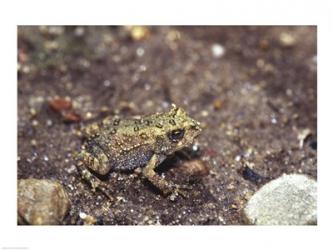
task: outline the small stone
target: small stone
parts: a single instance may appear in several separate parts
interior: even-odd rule
[[[76,166],[75,165],[71,165],[67,170],[68,173],[71,174],[75,172],[76,170]]]
[[[36,127],[37,126],[39,125],[39,122],[36,120],[32,120],[32,126]]]
[[[18,224],[43,225],[54,225],[61,224],[70,207],[70,202],[66,192],[61,184],[55,181],[48,180],[28,179],[23,179],[18,181]]]
[[[267,50],[269,47],[269,41],[266,39],[261,39],[259,43],[259,45],[260,49],[265,50]]]
[[[57,50],[59,47],[59,43],[55,41],[46,41],[44,44],[45,49],[53,51],[51,50]]]
[[[171,194],[169,197],[169,198],[171,201],[175,201],[176,200],[176,196],[178,195],[175,194]]]
[[[145,52],[143,48],[141,47],[139,47],[136,51],[136,53],[138,57],[142,57],[143,56]]]
[[[104,86],[107,87],[111,86],[111,81],[109,80],[105,80],[103,83]]]
[[[47,33],[51,35],[58,36],[63,34],[64,33],[64,29],[66,29],[62,26],[47,26],[46,29],[47,29]]]
[[[88,113],[85,113],[85,118],[87,119],[91,119],[93,116],[94,115],[90,112],[86,112]]]
[[[220,110],[223,106],[223,101],[220,99],[215,99],[213,102],[213,106],[215,110]]]
[[[200,145],[196,142],[195,142],[192,147],[192,151],[196,153],[197,152],[200,150]]]
[[[241,160],[241,156],[239,155],[238,154],[235,158],[235,161],[239,162]]]
[[[234,190],[235,189],[235,185],[233,183],[229,183],[231,184],[227,185],[226,189],[227,187],[227,190]]]
[[[312,225],[317,224],[317,186],[316,181],[305,175],[295,174],[284,175],[266,184],[253,195],[248,202],[244,210],[245,215],[247,219],[251,224],[262,225]]]
[[[207,176],[209,173],[210,169],[209,165],[202,161],[198,160],[190,160],[192,161],[187,161],[182,164],[182,165],[177,168],[186,175],[190,177]]]
[[[238,209],[238,208],[237,204],[231,204],[231,208],[234,209]]]
[[[87,215],[84,221],[84,225],[95,225],[97,221],[98,220],[94,217],[90,215]]]
[[[37,141],[34,139],[33,138],[30,142],[31,146],[37,146]]]
[[[50,126],[54,125],[53,124],[52,120],[48,119],[46,122],[46,125],[50,127]]]
[[[181,37],[181,35],[179,31],[175,30],[171,30],[167,33],[166,37],[168,41],[173,42],[180,39]]]
[[[312,141],[310,144],[310,146],[313,150],[317,150],[317,141]]]
[[[305,128],[307,129],[304,129],[298,132],[297,139],[298,137],[299,143],[299,147],[300,149],[303,148],[305,140],[311,135],[311,130],[309,128]]]
[[[213,56],[213,57],[217,58],[221,58],[225,53],[225,49],[222,45],[218,44],[213,44],[211,48],[211,49]]]
[[[68,110],[72,108],[72,103],[70,99],[68,98],[58,97],[56,97],[49,101],[49,106],[54,110],[58,112],[62,111],[63,110]]]
[[[296,41],[295,37],[293,36],[289,33],[284,32],[282,33],[281,33],[279,38],[280,42],[283,47],[291,47],[295,45]]]
[[[45,98],[41,96],[35,96],[37,97],[33,97],[29,98],[29,101],[30,113],[33,117],[37,115],[41,110],[45,102]]]
[[[28,61],[29,57],[26,52],[22,49],[18,49],[18,61],[22,63],[24,63]]]
[[[151,89],[151,85],[147,83],[144,85],[144,89],[147,91],[149,91]],[[148,100],[147,103],[153,103],[151,100]],[[150,102],[148,102],[148,101],[149,101]]]
[[[133,26],[135,27],[130,27],[130,34],[132,39],[136,41],[139,41],[144,39],[148,37],[150,33],[148,28],[144,26]]]
[[[209,114],[210,113],[206,110],[202,110],[200,114],[201,114],[202,117],[207,117]]]
[[[80,115],[75,113],[76,112],[65,112],[67,113],[63,113],[63,120],[66,122],[71,123],[80,122],[82,119]]]
[[[146,65],[140,65],[139,68],[140,73],[141,72],[145,72],[147,69]]]
[[[87,214],[83,212],[81,212],[80,211],[79,216],[83,221],[87,216]]]
[[[286,95],[290,97],[294,94],[293,93],[292,89],[286,89]]]
[[[31,116],[35,117],[37,114],[37,113],[36,109],[32,108],[30,108],[30,111],[29,109]]]
[[[97,221],[97,219],[93,216],[87,214],[83,212],[81,212],[80,211],[79,216],[83,221],[84,225],[95,225]]]
[[[84,35],[85,31],[84,27],[76,27],[74,31],[75,36],[80,37],[82,37]]]
[[[29,74],[31,72],[31,68],[27,65],[24,65],[22,68],[22,72],[25,74]]]
[[[91,64],[86,58],[80,58],[78,62],[78,64],[84,68],[88,68],[92,65]]]
[[[61,64],[59,65],[59,69],[62,73],[66,73],[68,69],[66,65],[65,64]],[[66,83],[66,87],[69,89],[71,89],[70,83]]]
[[[259,184],[266,180],[265,179],[265,178],[260,175],[249,167],[247,163],[246,165],[241,171],[241,173],[244,179],[253,182],[251,183]]]
[[[257,67],[259,68],[263,68],[265,65],[265,61],[264,60],[260,58],[260,60],[259,58],[256,62]]]

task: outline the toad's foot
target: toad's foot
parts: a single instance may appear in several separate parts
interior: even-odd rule
[[[169,199],[172,201],[176,200],[177,197],[180,196],[186,199],[189,198],[188,191],[192,189],[192,187],[185,185],[172,184],[172,186],[171,190],[172,190],[169,194]]]
[[[88,183],[89,183],[92,188],[92,191],[95,192],[98,190],[99,191],[104,195],[111,201],[114,201],[114,198],[110,195],[109,190],[107,185],[101,181],[95,176],[86,168],[84,166],[82,162],[78,162],[76,165],[77,168],[79,173],[80,173],[82,179]]]
[[[143,175],[156,187],[162,192],[164,196],[166,196],[170,195],[170,199],[173,200],[180,195],[184,198],[188,198],[188,193],[184,190],[188,190],[192,188],[187,186],[183,186],[169,182],[168,181],[164,179],[155,172],[154,169],[157,165],[159,161],[157,155],[153,155],[151,159],[143,170]]]

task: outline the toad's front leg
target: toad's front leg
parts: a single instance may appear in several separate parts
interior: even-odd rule
[[[90,184],[94,192],[98,190],[101,192],[108,198],[112,201],[114,200],[110,194],[109,193],[107,185],[100,180],[94,175],[92,173],[89,169],[91,169],[95,171],[99,169],[105,169],[105,163],[106,165],[105,157],[101,156],[97,158],[92,155],[83,149],[79,154],[77,154],[75,158],[76,162],[76,166],[80,174],[82,179]]]
[[[156,167],[160,162],[158,155],[154,154],[150,160],[147,165],[143,170],[143,175],[156,187],[161,191],[162,191],[164,195],[174,194],[177,195],[179,194],[186,198],[186,194],[180,189],[190,189],[187,187],[180,186],[176,184],[175,184],[164,179],[155,172]]]

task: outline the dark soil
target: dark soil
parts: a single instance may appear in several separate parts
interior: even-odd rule
[[[79,214],[83,212],[96,218],[98,224],[124,225],[149,224],[177,225],[232,224],[244,224],[242,211],[247,201],[260,186],[284,173],[302,173],[317,179],[317,102],[316,27],[155,27],[144,28],[110,27],[18,27],[18,178],[34,178],[58,180],[67,190],[72,206],[62,224],[84,224]],[[83,182],[74,166],[73,153],[79,150],[81,145],[80,128],[85,124],[118,113],[124,117],[150,114],[168,110],[172,102],[181,106],[194,118],[203,124],[204,129],[195,146],[183,153],[178,153],[160,166],[159,173],[175,183],[192,185],[187,199],[179,197],[174,201],[164,197],[135,173],[112,173],[104,179],[116,200],[112,202],[98,192],[94,193],[87,183]],[[57,96],[66,103],[54,108],[49,105]],[[225,53],[216,45],[217,54],[213,56],[212,47],[215,43],[222,45]],[[73,107],[65,106],[68,101]]]

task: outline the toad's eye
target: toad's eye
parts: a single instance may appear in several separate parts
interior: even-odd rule
[[[184,129],[178,129],[174,130],[170,132],[169,132],[168,136],[171,141],[173,142],[177,142],[181,140],[183,138],[185,131]]]

